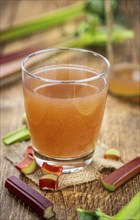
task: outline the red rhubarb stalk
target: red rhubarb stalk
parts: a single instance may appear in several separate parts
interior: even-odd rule
[[[43,174],[46,174],[53,173],[58,176],[60,176],[62,173],[63,167],[61,166],[57,166],[51,165],[47,163],[43,163],[42,167],[41,168]]]
[[[34,154],[34,150],[32,146],[28,146],[26,152],[22,155],[25,157],[27,157],[29,155],[33,157]]]
[[[39,186],[41,189],[45,189],[56,190],[58,189],[58,176],[54,174],[49,174],[45,175],[39,179]]]
[[[103,178],[102,182],[104,187],[109,191],[114,191],[125,183],[133,177],[138,174],[140,174],[140,157],[137,157],[121,167],[113,172],[109,175]]]
[[[31,174],[32,173],[37,169],[37,165],[36,161],[31,155],[27,155],[27,156],[22,162],[15,165],[15,167],[23,173],[27,175],[27,174]]]
[[[22,58],[33,52],[34,52],[39,49],[41,48],[41,44],[40,46],[35,46],[24,49],[14,52],[4,55],[0,55],[0,64],[2,64],[13,61],[17,59]]]
[[[47,219],[48,219],[54,216],[55,214],[53,211],[53,203],[41,194],[36,191],[32,188],[26,184],[25,183],[14,176],[12,176],[8,178],[5,183],[5,187],[12,193],[28,205],[35,211],[43,217]]]

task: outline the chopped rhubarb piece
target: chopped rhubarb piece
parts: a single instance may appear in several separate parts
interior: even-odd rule
[[[133,177],[138,174],[140,174],[140,157],[137,157],[121,167],[113,172],[109,175],[104,178],[103,178],[102,182],[104,187],[109,191],[114,191],[129,180]]]
[[[22,173],[26,174],[30,174],[34,172],[37,168],[37,165],[36,160],[31,156],[29,155],[23,160],[24,161],[20,163],[15,165],[17,169],[19,169]]]
[[[17,178],[18,177],[12,176],[8,178],[5,183],[5,187],[12,193],[20,199],[25,203],[28,205],[39,214],[43,217],[47,219],[48,219],[54,216],[55,214],[53,211],[53,203],[42,195],[26,184],[22,181]]]
[[[30,138],[30,134],[28,129],[26,128],[21,128],[17,130],[6,135],[7,136],[2,137],[2,140],[5,145],[10,145],[14,143],[19,142],[26,140],[29,140]]]
[[[58,176],[60,176],[62,173],[63,167],[61,166],[56,166],[48,164],[44,162],[41,168],[43,174],[48,174],[52,173]]]
[[[104,154],[104,158],[107,159],[116,160],[116,161],[120,160],[121,157],[120,152],[120,151],[114,148],[110,148],[106,150]]]
[[[22,124],[24,124],[28,127],[26,114],[25,112],[22,116]]]
[[[33,157],[34,154],[34,150],[32,146],[28,146],[26,152],[22,155],[25,157],[27,157],[29,155]]]
[[[58,188],[58,176],[54,174],[48,174],[46,175],[45,175],[39,179],[39,187],[43,189],[57,190]]]

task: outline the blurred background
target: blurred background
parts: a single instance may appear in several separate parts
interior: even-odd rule
[[[23,57],[34,51],[43,49],[61,47],[71,47],[86,48],[100,53],[105,56],[110,60],[112,68],[111,70],[109,86],[109,92],[114,95],[130,102],[140,103],[140,73],[139,66],[140,58],[139,54],[140,48],[139,36],[140,26],[140,8],[139,0],[82,0],[78,1],[68,0],[40,0],[36,1],[30,0],[7,1],[1,0],[1,10],[0,17],[1,23],[0,27],[1,31],[0,43],[1,47],[0,62],[1,66],[0,77],[1,89],[7,87],[12,84],[16,85],[17,80],[21,80],[21,69],[20,64]]]

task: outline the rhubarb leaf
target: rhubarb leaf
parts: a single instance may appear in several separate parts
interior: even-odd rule
[[[90,211],[78,208],[77,210],[80,216],[80,220],[110,220],[113,218],[105,214],[99,209],[98,209],[95,211]]]
[[[139,218],[136,220],[139,220],[140,218],[140,215],[138,214],[140,214],[140,192],[138,192],[131,200],[128,204],[123,207],[114,217],[112,220],[122,220],[120,219],[127,220],[135,220],[138,215],[139,215],[139,216]]]

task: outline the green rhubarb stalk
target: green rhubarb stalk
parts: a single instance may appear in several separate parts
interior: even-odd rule
[[[79,209],[79,207],[77,210],[80,216],[80,220],[139,220],[140,218],[140,192],[138,192],[131,200],[128,204],[127,204],[114,216],[109,216],[104,213],[99,209],[98,209],[95,211],[88,211],[83,209]]]
[[[26,124],[24,125],[28,126],[27,121],[26,113],[25,112],[22,116],[22,124]]]
[[[64,41],[64,45],[66,46],[73,47],[84,47],[92,45],[95,46],[102,46],[106,45],[107,41],[108,41],[108,37],[107,32],[105,27],[98,27],[94,33],[87,32],[76,38],[70,40],[65,43]],[[118,27],[114,27],[112,33],[112,42],[115,43],[121,43],[128,39],[132,39],[134,36],[134,32],[126,29],[120,26]]]
[[[10,145],[14,143],[26,140],[29,140],[30,138],[30,134],[28,129],[26,128],[21,128],[15,131],[10,133],[2,138],[3,143],[6,145]]]
[[[24,37],[39,31],[46,29],[51,28],[58,25],[62,24],[67,21],[71,19],[73,19],[80,15],[84,14],[85,12],[84,8],[85,6],[84,2],[81,1],[81,2],[71,5],[73,6],[68,6],[58,10],[50,13],[42,17],[27,22],[7,29],[1,32],[0,42],[5,42],[9,40],[13,40],[17,38]]]
[[[62,24],[67,21],[75,18],[86,13],[90,13],[92,15],[97,16],[97,13],[101,18],[104,17],[104,5],[102,0],[87,0],[86,2],[84,1],[79,1],[79,2],[63,8],[55,11],[43,16],[27,22],[25,22],[19,25],[14,26],[2,31],[1,34],[0,42],[4,42],[8,41],[27,36],[39,31],[53,27]],[[112,9],[116,11],[117,4],[117,0],[112,0]]]

